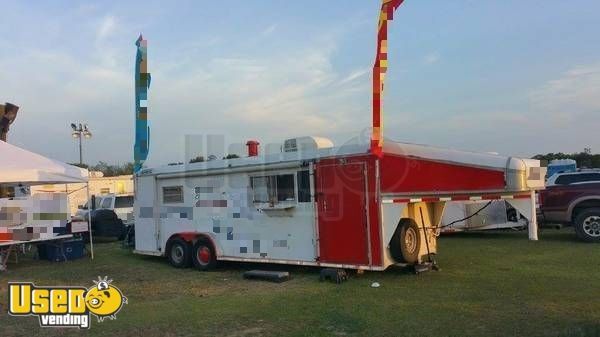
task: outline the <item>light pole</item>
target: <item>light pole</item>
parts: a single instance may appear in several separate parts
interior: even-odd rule
[[[82,150],[82,138],[84,137],[88,139],[92,137],[92,133],[90,132],[87,124],[75,123],[71,123],[72,133],[72,137],[79,140],[79,161],[80,165],[83,165]]]

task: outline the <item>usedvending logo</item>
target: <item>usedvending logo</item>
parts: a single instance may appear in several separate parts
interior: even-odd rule
[[[77,287],[38,287],[29,282],[9,282],[9,314],[13,316],[38,316],[41,327],[70,327],[89,328],[91,315],[96,316],[99,323],[107,318],[116,320],[116,315],[127,302],[127,298],[122,293],[107,277],[98,277],[91,288]]]

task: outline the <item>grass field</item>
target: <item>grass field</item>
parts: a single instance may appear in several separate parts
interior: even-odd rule
[[[97,244],[95,261],[87,259],[64,263],[53,263],[27,258],[0,275],[0,336],[70,335],[179,336],[258,336],[262,335],[331,336],[357,335],[364,336],[596,336],[600,335],[600,246],[578,242],[570,230],[546,230],[541,233],[539,242],[528,242],[526,232],[471,233],[441,238],[438,258],[442,271],[416,275],[397,269],[354,276],[345,284],[319,283],[318,269],[269,265],[270,269],[289,270],[293,277],[291,281],[279,284],[243,280],[241,275],[244,270],[265,266],[228,263],[213,272],[200,272],[190,269],[181,270],[170,267],[164,259],[135,255],[114,242]],[[130,300],[120,313],[117,320],[98,323],[94,318],[90,331],[40,329],[36,317],[11,317],[7,315],[7,281],[33,281],[38,285],[67,285],[90,286],[99,275],[108,275]],[[382,285],[379,289],[370,286],[375,280]]]

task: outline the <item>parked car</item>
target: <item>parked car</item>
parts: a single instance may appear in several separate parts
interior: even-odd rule
[[[548,179],[546,189],[539,192],[539,198],[541,217],[545,223],[558,223],[574,226],[577,236],[581,239],[588,242],[600,242],[600,171],[594,171],[589,170],[567,173],[557,173]]]

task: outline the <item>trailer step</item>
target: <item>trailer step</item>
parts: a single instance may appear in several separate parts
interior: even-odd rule
[[[290,276],[289,272],[277,271],[252,270],[251,270],[243,273],[243,277],[246,279],[254,279],[263,280],[280,283],[286,281],[290,280]]]

